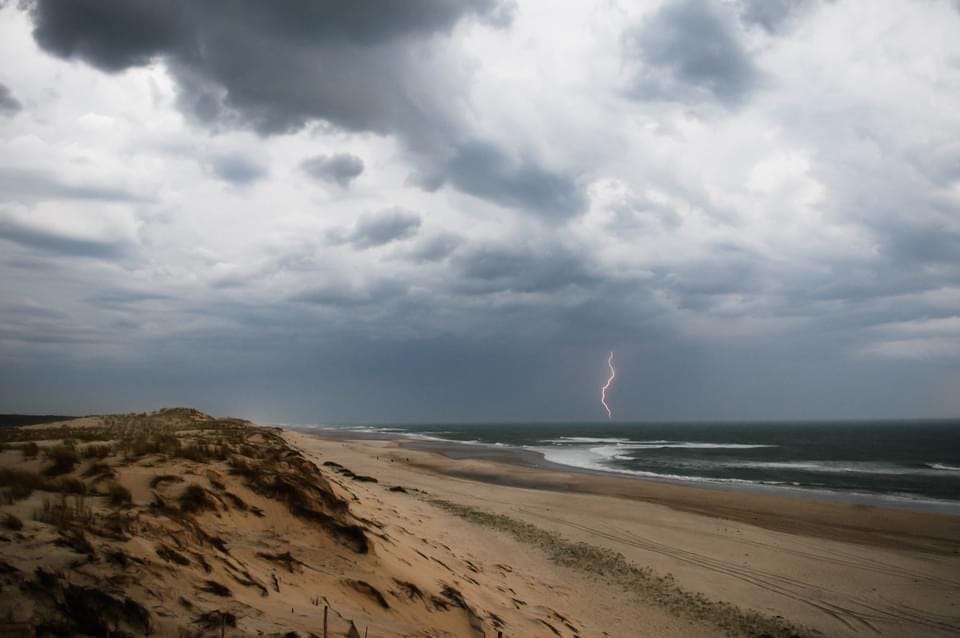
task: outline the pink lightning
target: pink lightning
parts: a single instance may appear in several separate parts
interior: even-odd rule
[[[610,376],[601,390],[601,403],[606,411],[609,419],[612,417],[612,413],[606,401],[606,393],[614,380],[616,375],[613,363],[614,353],[611,351],[609,355],[607,363],[610,370]]]

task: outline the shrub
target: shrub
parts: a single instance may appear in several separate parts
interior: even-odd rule
[[[5,501],[9,503],[29,497],[35,489],[43,489],[46,483],[45,479],[36,473],[17,469],[0,468],[0,487],[5,488],[3,491]]]
[[[6,529],[13,531],[20,531],[23,527],[23,522],[17,517],[10,513],[5,513],[0,521],[0,524]]]
[[[107,444],[98,445],[90,445],[83,448],[81,454],[84,459],[103,459],[110,455],[112,451],[112,447]]]
[[[109,501],[111,505],[119,507],[129,505],[132,501],[132,495],[129,489],[119,483],[113,482],[108,488]]]
[[[71,472],[79,461],[79,458],[75,448],[65,445],[59,445],[46,450],[45,455],[53,464],[45,470],[45,474],[52,476],[57,476]]]
[[[215,506],[208,496],[206,489],[194,484],[190,484],[183,492],[179,498],[180,507],[182,511],[187,513],[200,511],[214,508]]]
[[[66,495],[61,494],[56,502],[44,497],[42,508],[35,512],[34,519],[38,521],[50,524],[61,529],[77,524],[85,525],[90,523],[93,518],[92,512],[86,505],[85,497],[79,495],[70,500]]]
[[[29,459],[36,458],[39,452],[39,446],[35,442],[31,441],[20,446],[20,449],[23,454],[24,458]]]
[[[84,495],[87,491],[85,483],[79,479],[71,477],[64,477],[59,479],[54,483],[47,487],[51,487],[55,490],[65,494]]]

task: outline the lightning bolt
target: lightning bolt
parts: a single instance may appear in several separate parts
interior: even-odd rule
[[[612,413],[606,401],[606,392],[610,387],[615,378],[616,374],[613,364],[614,355],[613,351],[610,351],[607,363],[610,370],[610,375],[604,386],[601,389],[601,404],[606,411],[609,419],[612,417]]]

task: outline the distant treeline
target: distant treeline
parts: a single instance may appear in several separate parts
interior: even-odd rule
[[[61,421],[70,420],[80,418],[76,416],[54,415],[37,415],[15,414],[0,414],[0,427],[19,426],[31,425]]]

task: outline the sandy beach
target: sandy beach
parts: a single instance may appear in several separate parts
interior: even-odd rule
[[[285,436],[313,456],[335,458],[358,473],[375,476],[382,482],[425,491],[433,497],[527,523],[570,540],[616,551],[631,563],[671,576],[682,589],[770,616],[783,618],[828,636],[946,636],[960,633],[960,518],[942,514],[672,484],[585,472],[567,471],[489,449],[407,441],[289,433]],[[550,584],[552,605],[596,629],[583,635],[668,635],[669,630],[690,636],[693,627],[666,613],[656,631],[637,633],[638,623],[665,610],[633,600],[628,591],[609,583],[591,583],[584,590],[571,585],[576,570],[564,569],[561,579],[568,585],[560,590]],[[430,526],[443,529],[442,541],[477,556],[493,542],[510,546],[517,542],[491,530],[467,529],[444,513],[430,513]],[[411,499],[391,493],[384,505],[406,519]],[[538,550],[518,547],[512,550],[535,561]],[[707,626],[699,628],[708,635],[721,633]]]

